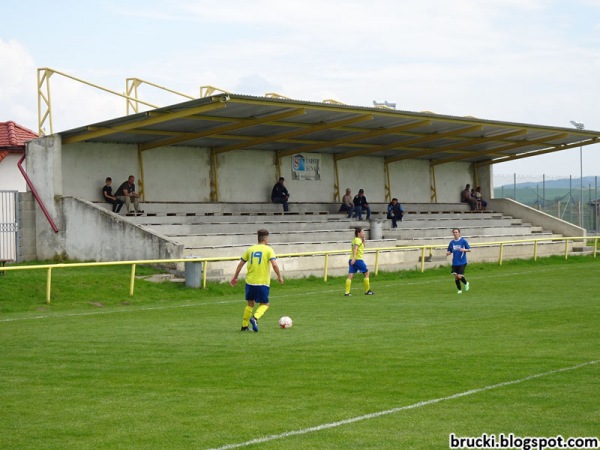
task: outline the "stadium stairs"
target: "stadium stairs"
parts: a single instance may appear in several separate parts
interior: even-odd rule
[[[395,229],[391,229],[391,220],[386,219],[387,203],[371,203],[371,221],[350,219],[338,211],[340,203],[290,203],[290,212],[284,213],[281,205],[270,203],[201,203],[149,202],[142,205],[146,213],[140,216],[122,216],[127,220],[143,229],[157,233],[183,245],[185,257],[239,257],[248,246],[256,243],[256,231],[263,227],[270,231],[270,242],[278,255],[316,251],[349,250],[355,226],[362,226],[368,235],[367,248],[425,245],[447,245],[451,237],[451,228],[458,227],[471,244],[479,244],[557,236],[539,227],[495,211],[469,211],[468,205],[457,203],[439,204],[401,204],[405,210],[404,218]],[[307,256],[299,258],[280,258],[279,264],[286,276],[293,277],[313,275],[322,276],[324,268],[324,256]],[[379,270],[415,269],[421,266],[421,250],[385,251],[379,254]],[[209,263],[207,279],[227,281],[236,266],[231,261]],[[516,243],[504,246],[504,258],[533,257],[532,244]],[[499,254],[498,244],[480,247],[471,253],[470,261],[497,261]],[[346,274],[348,254],[330,255],[328,269],[330,275]],[[428,251],[425,257],[426,268],[448,264],[444,248]],[[564,253],[564,242],[538,244],[538,256]],[[382,234],[376,239],[369,239],[372,226],[377,226]],[[367,264],[374,270],[375,257],[374,253],[366,255]]]

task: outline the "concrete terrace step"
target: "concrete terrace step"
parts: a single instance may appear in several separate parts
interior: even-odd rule
[[[449,227],[434,227],[412,228],[399,228],[394,229],[382,230],[383,237],[387,238],[408,239],[416,239],[438,237],[447,237],[451,239],[451,233]],[[531,227],[521,226],[517,227],[509,226],[468,226],[466,227],[461,227],[461,235],[465,237],[471,235],[491,235],[514,236],[531,236]]]
[[[496,242],[514,240],[546,238],[559,238],[562,236],[547,232],[540,235],[514,235],[492,234],[483,235],[477,234],[462,234],[471,244],[475,243]],[[447,245],[452,238],[452,236],[423,237],[412,239],[405,239],[397,238],[397,246],[420,245]],[[565,241],[561,241],[563,246]]]
[[[215,223],[255,223],[278,222],[309,222],[356,220],[347,218],[345,214],[332,214],[322,211],[307,211],[299,213],[217,213],[213,214],[179,213],[149,213],[138,216],[127,216],[127,219],[137,224],[192,224]],[[405,216],[403,222],[434,223],[442,221],[475,221],[479,222],[494,219],[512,220],[513,225],[521,221],[498,213],[469,214],[459,213],[440,213],[438,214],[424,214]],[[371,219],[376,219],[382,222],[392,222],[382,214],[373,214]]]
[[[248,214],[256,213],[265,214],[283,214],[282,205],[268,202],[211,202],[207,203],[195,202],[141,202],[141,208],[148,214],[160,216],[169,214],[176,215],[185,215],[190,214],[203,215]],[[462,213],[485,213],[484,211],[478,212],[470,212],[468,206],[463,203],[402,203],[407,215],[419,214]],[[317,213],[322,214],[328,213],[333,214],[339,212],[340,202],[323,202],[315,203],[307,202],[297,203],[291,202],[289,206],[289,214],[300,213],[313,214]],[[388,202],[373,202],[369,205],[374,214],[386,214]],[[98,206],[108,209],[112,206],[103,202],[95,202]]]
[[[474,214],[467,212],[447,212],[425,213],[405,213],[402,221],[429,221],[453,219],[487,220],[491,219],[506,218],[511,216],[505,216],[501,213],[495,212],[487,212],[483,212]],[[377,215],[376,219],[383,219],[387,214],[382,213]]]
[[[278,255],[292,253],[301,253],[309,251],[343,251],[347,250],[350,253],[351,240],[339,240],[341,241],[321,242],[312,242],[309,247],[304,243],[291,242],[287,243],[278,243],[270,244]],[[227,246],[212,246],[186,247],[184,250],[184,256],[217,257],[241,256],[248,246],[248,244],[236,244]],[[396,239],[382,239],[380,240],[369,240],[366,242],[367,248],[386,247],[392,247],[396,246]]]
[[[299,232],[335,231],[350,232],[354,227],[355,223],[349,221],[297,222],[265,222],[259,224],[255,223],[233,223],[181,224],[177,225],[173,224],[165,224],[143,225],[143,228],[154,231],[158,233],[170,236],[218,234],[251,234],[256,235],[258,228],[265,228],[271,233],[271,237],[280,233]]]
[[[455,227],[461,228],[481,226],[494,227],[494,226],[503,227],[511,227],[522,226],[521,220],[516,220],[509,217],[497,218],[490,218],[483,220],[466,217],[464,218],[453,218],[449,219],[443,218],[435,220],[405,220],[398,222],[398,226],[397,230],[408,229],[416,229],[439,228],[451,229]],[[383,223],[383,229],[391,228],[391,220],[386,220],[388,221]]]
[[[281,204],[257,202],[258,203],[236,202],[200,203],[188,202],[146,202],[141,204],[141,208],[148,214],[164,215],[169,214],[177,214],[181,215],[190,214],[203,215],[242,214],[296,214],[303,213],[314,214],[315,210],[322,214],[331,213],[329,205],[325,208],[319,207],[314,203],[300,203],[290,204],[289,212],[285,213]]]
[[[156,216],[144,214],[136,217],[132,216],[127,218],[138,225],[169,224],[177,225],[180,224],[204,224],[227,223],[248,223],[261,224],[265,223],[306,222],[318,223],[323,222],[339,222],[350,221],[350,219],[336,215],[306,214],[293,214],[289,215],[277,214],[262,215],[264,214],[218,215],[206,215],[202,216],[194,215],[168,215]]]
[[[470,212],[468,205],[464,203],[404,203],[400,198],[400,203],[406,214],[431,214],[447,212]],[[380,212],[387,211],[388,202],[369,202],[370,210]]]
[[[269,243],[272,245],[283,243],[296,243],[310,245],[316,242],[337,242],[344,240],[350,242],[354,236],[353,229],[344,229],[308,231],[292,231],[284,233],[271,233]],[[207,247],[220,246],[243,245],[251,245],[256,243],[256,232],[251,233],[227,234],[214,234],[169,236],[175,241],[181,243],[186,247]]]
[[[156,217],[180,217],[184,216],[201,217],[227,216],[231,217],[250,216],[283,216],[285,217],[303,215],[311,216],[326,215],[331,214],[327,211],[319,210],[293,211],[284,212],[282,211],[224,211],[202,212],[185,211],[181,212],[157,212],[149,211],[144,208],[139,208],[145,211],[145,216]]]
[[[258,214],[314,214],[316,210],[320,214],[327,214],[331,212],[337,212],[339,206],[334,210],[329,203],[322,204],[308,203],[302,203],[290,204],[289,212],[285,213],[281,204],[257,202],[258,203],[230,202],[202,203],[198,202],[140,202],[140,209],[144,210],[146,214],[157,215],[217,215]],[[93,202],[97,205],[109,210],[112,206],[104,202]],[[326,205],[320,208],[316,205]]]

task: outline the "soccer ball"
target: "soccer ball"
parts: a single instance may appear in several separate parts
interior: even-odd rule
[[[291,318],[287,316],[284,316],[279,319],[279,323],[280,327],[284,329],[291,328],[293,323],[292,319]]]

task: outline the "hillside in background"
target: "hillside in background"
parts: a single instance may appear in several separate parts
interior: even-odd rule
[[[551,188],[564,189],[568,189],[571,187],[574,189],[579,189],[580,183],[580,178],[572,178],[554,179],[550,180],[546,179],[545,182],[541,179],[539,181],[527,182],[522,182],[516,183],[517,189],[526,188],[535,188],[539,186],[545,185],[546,189]],[[583,178],[583,182],[584,190],[590,186],[595,189],[596,183],[600,181],[598,176],[588,176]],[[513,182],[505,183],[495,186],[495,190],[504,187],[505,189],[510,186],[511,190],[515,186]]]
[[[551,180],[505,184],[494,188],[494,198],[512,198],[524,204],[533,206],[538,204],[555,203],[559,202],[565,203],[570,200],[576,204],[583,198],[583,202],[587,203],[599,198],[598,185],[600,177],[594,176],[583,177],[583,196],[580,190],[580,178],[575,178],[555,179]]]

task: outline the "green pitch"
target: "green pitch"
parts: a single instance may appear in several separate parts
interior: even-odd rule
[[[301,449],[447,449],[450,432],[459,436],[510,433],[520,436],[598,436],[600,385],[600,261],[588,257],[505,263],[501,266],[472,263],[465,272],[472,289],[459,296],[449,269],[381,274],[370,281],[376,296],[363,296],[361,276],[355,277],[352,297],[344,298],[344,278],[293,280],[271,286],[271,307],[260,322],[260,333],[239,331],[243,309],[243,282],[237,288],[214,284],[204,291],[168,283],[137,282],[135,297],[128,297],[128,268],[67,269],[53,272],[53,304],[44,304],[45,274],[40,271],[13,271],[0,276],[0,448],[71,449],[206,449],[210,448]],[[281,330],[276,321],[285,314],[294,320],[293,329]]]

